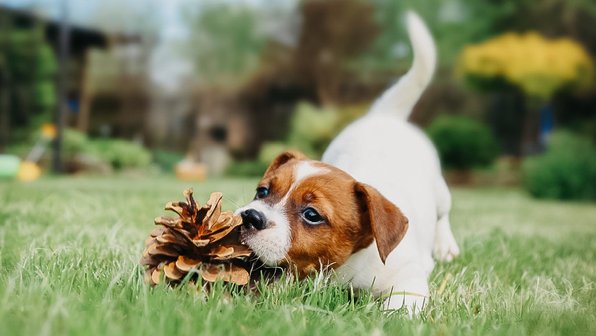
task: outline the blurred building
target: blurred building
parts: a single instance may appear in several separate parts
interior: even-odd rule
[[[138,123],[143,117],[137,113],[144,110],[137,102],[142,102],[143,64],[139,60],[142,55],[139,51],[140,37],[109,32],[93,28],[78,26],[69,26],[69,53],[67,71],[68,124],[83,131],[100,134],[107,132],[111,134],[129,137],[135,133]],[[54,19],[42,17],[31,11],[0,7],[0,17],[2,21],[2,30],[6,36],[4,49],[8,53],[6,67],[20,67],[17,59],[10,63],[11,56],[18,55],[20,49],[33,48],[37,47],[26,43],[36,43],[34,38],[22,45],[17,45],[19,39],[10,37],[12,33],[42,31],[43,37],[42,42],[50,44],[54,55],[58,54],[60,22]],[[3,104],[4,108],[13,111],[3,111],[2,115],[9,116],[7,122],[3,123],[4,127],[24,125],[38,113],[28,102],[29,97],[16,93],[4,95],[9,101]],[[26,73],[6,68],[4,72],[12,75],[4,76],[3,88],[9,91],[23,89],[21,84]],[[33,67],[27,71],[32,72]]]

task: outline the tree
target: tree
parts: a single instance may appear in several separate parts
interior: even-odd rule
[[[568,38],[550,39],[534,32],[524,34],[508,33],[500,35],[481,44],[471,45],[464,48],[458,66],[459,70],[475,87],[490,90],[501,89],[506,85],[514,86],[527,96],[528,108],[525,115],[522,150],[526,153],[530,153],[540,148],[538,142],[538,111],[543,106],[550,103],[555,93],[560,92],[565,88],[569,91],[584,90],[592,85],[594,70],[594,65],[590,57],[581,45]],[[550,113],[550,109],[546,109],[544,113]]]
[[[38,127],[34,122],[37,118],[48,120],[52,111],[56,108],[56,101],[54,77],[57,71],[57,62],[53,51],[49,44],[44,40],[43,25],[39,23],[24,27],[17,27],[12,24],[12,20],[8,15],[0,14],[6,17],[0,17],[2,24],[0,31],[0,79],[1,103],[0,107],[4,125],[2,141],[6,143],[8,131],[12,131],[11,138],[28,136],[28,129]],[[23,135],[7,128],[11,126],[24,130]]]
[[[302,18],[302,28],[298,44],[294,53],[294,68],[299,79],[306,87],[311,85],[315,88],[320,101],[327,104],[336,102],[339,94],[340,85],[349,70],[348,66],[349,62],[365,51],[372,43],[378,32],[378,26],[374,20],[374,7],[367,2],[355,0],[351,1],[339,0],[306,0],[301,4],[300,11]]]
[[[255,9],[245,5],[234,5],[213,1],[205,1],[200,4],[184,7],[185,11],[183,16],[189,27],[190,33],[188,44],[180,46],[182,52],[192,59],[200,82],[212,85],[237,85],[258,66],[261,52],[265,44],[265,37],[259,33],[257,25],[258,18]]]

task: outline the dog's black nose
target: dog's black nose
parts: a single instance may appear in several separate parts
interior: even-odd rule
[[[243,219],[243,224],[246,225],[252,226],[258,230],[260,230],[264,229],[266,224],[266,220],[264,214],[254,209],[247,209],[241,213],[242,221]]]

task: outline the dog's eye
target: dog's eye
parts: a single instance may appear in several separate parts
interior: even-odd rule
[[[311,207],[307,207],[309,208],[304,209],[302,213],[302,216],[307,223],[311,225],[316,225],[321,224],[324,222],[324,218],[314,209]]]
[[[269,194],[269,189],[265,187],[260,187],[256,189],[256,194],[255,199],[262,199],[268,196]]]

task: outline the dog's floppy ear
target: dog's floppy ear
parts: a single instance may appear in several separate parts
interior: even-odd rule
[[[272,162],[267,169],[265,173],[265,175],[267,175],[272,172],[279,168],[281,166],[293,159],[302,160],[308,159],[304,154],[298,151],[293,150],[289,150],[282,153],[277,156]]]
[[[355,193],[361,205],[364,225],[368,225],[376,242],[380,258],[384,264],[387,257],[399,243],[403,238],[408,228],[408,220],[398,208],[384,197],[375,188],[363,183],[355,182]]]

